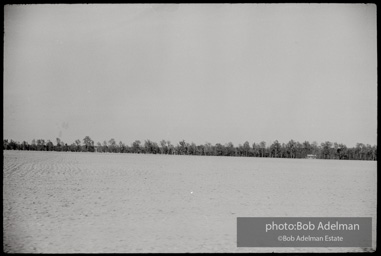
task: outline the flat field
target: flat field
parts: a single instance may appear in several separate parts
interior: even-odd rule
[[[367,161],[311,160],[231,157],[117,154],[52,152],[3,151],[3,250],[7,252],[30,253],[57,253],[190,252],[324,252],[361,251],[361,248],[240,248],[236,247],[237,217],[373,217],[373,248],[375,248],[377,192],[377,162]]]

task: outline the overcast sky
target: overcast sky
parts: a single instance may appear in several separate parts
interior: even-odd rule
[[[317,142],[331,141],[353,146],[358,142],[372,145],[377,144],[377,56],[376,5],[356,4],[304,4],[140,5],[10,5],[4,7],[4,114],[4,138],[19,141],[37,139],[56,141],[57,137],[69,144],[88,135],[96,142],[113,139],[130,144],[135,140],[169,140],[175,145],[182,139],[196,144],[233,142],[234,145],[264,141],[270,143],[276,140],[286,143],[290,140]]]

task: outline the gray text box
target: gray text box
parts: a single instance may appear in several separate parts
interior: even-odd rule
[[[331,217],[327,218],[315,217],[237,217],[237,247],[372,247],[372,217]]]

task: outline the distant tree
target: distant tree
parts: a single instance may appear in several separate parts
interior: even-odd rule
[[[144,148],[145,153],[154,154],[160,153],[160,150],[158,145],[156,144],[158,143],[153,142],[148,139],[148,140],[145,141]]]
[[[152,146],[151,151],[153,154],[160,154],[160,148],[156,142],[152,142]]]
[[[288,158],[292,156],[290,155],[286,144],[284,143],[283,142],[280,146],[279,153],[278,157],[283,158]]]
[[[223,156],[225,153],[224,146],[222,144],[218,143],[215,145],[215,147],[216,155],[219,156]]]
[[[65,151],[66,152],[70,150],[68,145],[67,144],[67,143],[60,142],[63,144],[63,151]]]
[[[10,144],[12,149],[15,150],[21,150],[21,145],[18,141],[14,141],[12,139]]]
[[[348,159],[350,160],[354,160],[356,159],[355,156],[355,149],[353,148],[347,148],[346,152],[347,152]]]
[[[245,154],[244,148],[243,148],[242,144],[239,144],[237,148],[236,147],[237,153],[237,155],[240,156],[244,156]]]
[[[8,141],[9,140],[5,139],[3,141],[3,150],[6,150],[8,145]]]
[[[23,140],[22,146],[22,150],[28,150],[29,151],[30,150],[30,146],[28,142],[24,141]]]
[[[11,139],[7,144],[6,146],[7,148],[5,149],[10,150],[17,150],[17,143]]]
[[[102,148],[102,152],[110,152],[108,146],[107,141],[104,141],[103,144]]]
[[[117,151],[117,147],[116,142],[114,138],[111,138],[108,143],[109,143],[109,152],[111,152],[115,153]]]
[[[197,149],[197,148],[196,144],[192,142],[189,146],[188,149],[188,154],[191,155],[196,155],[198,154]]]
[[[276,139],[268,148],[263,140],[260,144],[253,143],[251,147],[247,140],[243,145],[239,144],[236,148],[231,142],[224,144],[218,143],[214,145],[207,143],[203,145],[197,145],[193,142],[190,144],[183,140],[179,142],[177,146],[173,146],[170,141],[160,140],[160,145],[150,140],[146,140],[143,147],[138,139],[130,147],[121,141],[117,144],[114,139],[110,139],[108,144],[105,140],[102,145],[99,141],[97,144],[97,152],[128,153],[170,154],[193,155],[239,156],[252,157],[302,158],[309,154],[313,154],[322,159],[340,159],[377,161],[377,145],[372,146],[369,144],[357,143],[355,147],[347,148],[343,143],[332,143],[328,141],[319,144],[315,141],[311,144],[307,141],[300,143],[291,139],[287,144],[278,142]],[[83,140],[83,146],[81,146],[81,141],[77,140],[69,146],[58,138],[56,138],[57,145],[56,146],[49,140],[38,139],[37,142],[34,138],[31,144],[25,141],[21,143],[12,140],[3,139],[3,150],[29,150],[50,151],[54,150],[59,151],[69,151],[76,152],[81,151],[94,152],[95,148],[94,143],[88,135]]]
[[[144,146],[144,150],[145,152],[150,154],[154,152],[151,151],[153,151],[152,147],[152,143],[149,139],[145,141]]]
[[[232,142],[230,142],[225,145],[226,151],[227,156],[234,156],[236,155],[236,151],[234,146]]]
[[[103,145],[99,142],[97,142],[97,152],[104,152],[102,146]]]
[[[180,155],[185,155],[187,152],[188,151],[187,144],[185,141],[186,140],[183,140],[179,142],[179,145],[178,150]]]
[[[339,159],[348,159],[348,151],[347,147],[343,144],[339,144],[337,148],[337,154]]]
[[[377,161],[377,147],[375,144],[372,148],[372,160]]]
[[[205,143],[204,147],[204,151],[205,155],[213,155],[213,149],[211,143],[207,142],[208,143]]]
[[[302,158],[306,158],[306,157],[309,153],[310,155],[312,151],[312,147],[308,141],[304,141],[302,145],[302,149],[303,147],[302,151],[303,153]]]
[[[205,155],[205,150],[204,145],[198,145],[197,147],[197,151],[198,151],[200,155]]]
[[[88,136],[87,136],[83,139],[85,152],[94,152],[94,141]]]
[[[271,146],[270,147],[270,151],[271,157],[273,157],[278,158],[279,156],[280,150],[281,148],[281,144],[277,141],[279,140],[275,140]]]
[[[371,145],[370,144],[366,144],[365,149],[365,160],[373,160],[373,149]]]
[[[22,150],[22,147],[20,142],[16,141],[14,141],[15,144],[14,149],[17,150]]]
[[[54,146],[52,142],[49,140],[48,140],[46,145],[47,151],[53,151],[54,150]]]
[[[261,156],[262,157],[266,156],[265,155],[266,146],[266,142],[262,141],[261,143],[260,141]]]
[[[73,143],[69,146],[69,150],[72,152],[77,152],[77,150],[78,146],[74,143]]]
[[[358,150],[358,156],[359,158],[357,159],[362,160],[366,160],[366,151],[367,153],[366,146],[362,143],[357,143],[356,146],[356,150]]]
[[[315,141],[310,144],[311,146],[311,154],[316,155],[317,155],[318,158],[322,158],[322,156],[321,151],[317,142]]]
[[[81,142],[78,138],[75,142],[76,146],[76,152],[80,152],[81,150]]]
[[[299,142],[296,142],[296,148],[295,146],[296,151],[295,154],[296,158],[304,158],[303,153],[303,144]]]
[[[168,154],[173,154],[171,155],[175,154],[175,149],[174,145],[171,144],[170,141],[167,141],[168,150]]]
[[[126,152],[126,148],[125,144],[121,141],[120,140],[119,145],[120,153],[125,153]]]
[[[168,139],[167,141],[167,150],[168,154],[174,154],[174,147]]]
[[[34,138],[31,143],[31,148],[30,146],[31,150],[35,150],[33,151],[37,150],[37,146],[36,141]]]
[[[323,158],[325,159],[329,159],[331,154],[331,151],[332,143],[328,141],[327,141],[323,143],[321,143],[322,152],[321,150],[321,153]]]
[[[140,153],[141,151],[141,149],[140,144],[141,144],[140,140],[135,140],[137,141],[133,142],[132,147],[132,152],[135,153]]]
[[[253,155],[255,157],[259,157],[260,155],[260,153],[261,149],[259,144],[256,144],[255,141],[252,145]]]
[[[168,149],[167,144],[165,140],[164,140],[160,141],[161,148],[160,146],[161,155],[162,154],[166,154],[168,153]]]
[[[45,151],[46,149],[45,140],[41,139],[37,140],[37,150],[40,151]]]
[[[289,158],[295,158],[296,156],[296,143],[291,139],[287,144],[286,146],[287,150],[287,154]]]
[[[54,149],[56,151],[62,151],[62,147],[60,138],[56,138],[56,145]]]
[[[248,156],[250,149],[250,145],[248,141],[247,141],[243,144],[243,148],[245,156]]]
[[[338,153],[338,144],[337,142],[333,142],[331,148],[330,146],[330,150],[329,159],[337,159],[339,158]]]

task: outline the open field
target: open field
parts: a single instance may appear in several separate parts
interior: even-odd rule
[[[311,160],[227,157],[183,156],[50,152],[4,151],[3,182],[3,223],[4,229],[3,250],[7,252],[35,253],[136,252],[289,252],[318,251],[361,251],[355,248],[236,248],[236,217],[373,217],[373,243],[375,247],[376,218],[377,162],[365,161]]]

